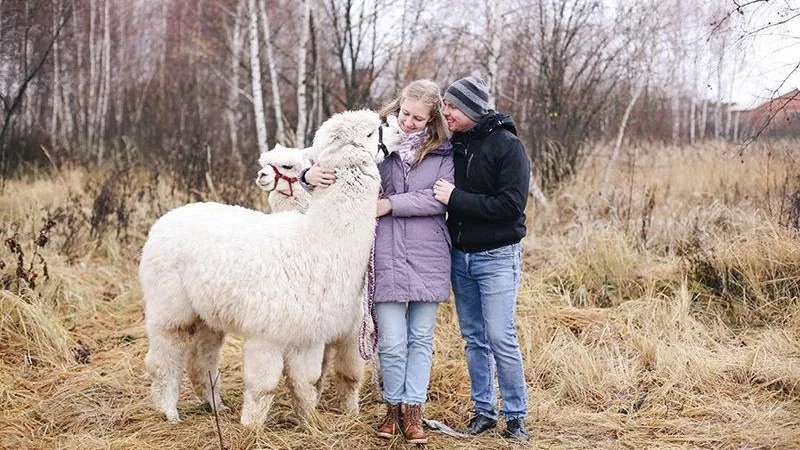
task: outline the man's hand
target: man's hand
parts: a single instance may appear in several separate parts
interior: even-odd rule
[[[317,165],[313,165],[305,172],[305,182],[316,188],[319,187],[327,187],[334,183],[336,180],[335,172],[331,169],[325,168]]]
[[[434,196],[436,200],[445,205],[448,205],[453,189],[454,190],[455,186],[451,183],[443,179],[440,179],[435,182],[433,190],[434,190]]]
[[[380,217],[390,213],[392,209],[391,202],[387,199],[379,199],[377,202],[377,206],[376,217]]]

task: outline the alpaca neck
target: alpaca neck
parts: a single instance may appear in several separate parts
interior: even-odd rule
[[[376,205],[380,183],[376,167],[363,168],[355,166],[337,169],[337,181],[327,188],[317,189],[313,192],[310,206],[306,214],[310,218],[309,223],[317,225],[309,233],[311,238],[318,240],[328,247],[337,243],[347,246],[362,244],[371,246],[374,233]]]
[[[311,194],[301,187],[299,186],[293,186],[292,195],[287,195],[286,193],[275,190],[271,192],[268,197],[268,203],[272,212],[297,211],[303,213],[307,211],[311,197]]]

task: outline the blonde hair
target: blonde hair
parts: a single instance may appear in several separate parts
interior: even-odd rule
[[[379,114],[382,119],[391,114],[399,115],[402,102],[407,100],[419,101],[426,105],[430,106],[430,118],[426,126],[428,133],[426,140],[417,151],[413,160],[413,164],[419,163],[426,155],[440,146],[447,139],[447,127],[443,112],[443,101],[439,85],[433,81],[428,79],[414,80],[406,86],[397,97],[382,108]]]

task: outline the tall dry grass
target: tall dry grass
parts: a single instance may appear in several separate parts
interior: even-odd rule
[[[552,194],[550,208],[530,205],[529,235],[525,240],[525,272],[518,303],[518,326],[529,385],[531,448],[593,449],[598,448],[800,448],[800,236],[796,227],[800,210],[800,175],[797,142],[763,144],[746,149],[711,144],[689,148],[631,147],[621,157],[607,186],[601,186],[609,149],[595,148],[573,182]],[[119,449],[215,449],[220,446],[214,419],[184,385],[180,406],[183,422],[169,425],[150,405],[142,362],[147,344],[143,328],[143,309],[136,278],[138,254],[149,227],[158,215],[190,199],[214,199],[215,191],[194,188],[188,194],[168,175],[133,170],[125,174],[74,169],[7,182],[0,198],[0,262],[0,448]],[[219,417],[225,449],[406,448],[401,438],[388,443],[372,438],[372,428],[382,413],[381,402],[367,381],[362,392],[362,412],[354,418],[333,412],[330,393],[326,394],[316,416],[305,427],[293,427],[287,391],[283,385],[266,428],[254,432],[237,424],[242,395],[240,341],[230,337],[222,366],[224,395],[234,412]],[[440,307],[427,416],[462,427],[470,415],[469,386],[453,304]],[[434,435],[429,448],[513,448],[496,433],[472,440]],[[43,244],[40,238],[48,219],[54,221]],[[263,208],[263,202],[248,201],[251,207]],[[217,190],[232,191],[217,180]]]

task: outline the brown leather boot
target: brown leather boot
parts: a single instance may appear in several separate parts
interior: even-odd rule
[[[426,444],[428,441],[423,428],[422,415],[422,406],[418,405],[402,404],[402,415],[403,433],[408,443],[417,444]]]
[[[390,439],[397,434],[400,411],[400,405],[393,405],[386,403],[387,408],[385,416],[382,421],[381,425],[376,429],[376,436],[387,439]]]

